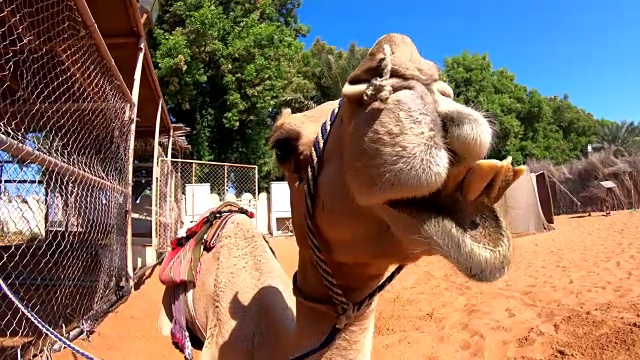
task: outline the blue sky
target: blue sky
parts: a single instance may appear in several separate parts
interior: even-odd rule
[[[381,35],[392,32],[404,33],[412,38],[424,57],[441,64],[445,57],[459,54],[465,50],[488,54],[495,68],[505,67],[515,74],[517,82],[538,89],[543,95],[560,95],[568,93],[572,102],[600,118],[640,121],[640,0],[585,1],[547,0],[526,1],[488,0],[435,1],[403,0],[389,1],[373,0],[304,0],[299,13],[302,22],[311,26],[311,34],[305,41],[308,45],[318,36],[332,45],[345,49],[353,40],[360,45],[370,47]]]

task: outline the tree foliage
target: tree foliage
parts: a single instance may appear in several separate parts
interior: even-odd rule
[[[273,168],[269,163],[271,157],[265,140],[272,124],[274,110],[280,107],[285,90],[297,72],[297,61],[303,52],[303,46],[298,37],[305,35],[309,29],[299,23],[295,11],[300,5],[300,0],[271,0],[257,1],[169,0],[163,2],[163,8],[151,35],[150,45],[153,50],[157,73],[172,117],[192,128],[190,139],[195,159],[224,162],[257,164],[262,171],[262,179],[270,179],[268,171]]]
[[[622,156],[626,156],[632,153],[637,153],[640,149],[640,124],[635,124],[632,120],[631,122],[627,121],[616,122],[605,120],[600,120],[599,125],[599,131],[596,140],[596,150],[607,149],[611,149],[617,155]]]
[[[369,49],[359,47],[353,42],[346,51],[329,45],[317,37],[310,48],[302,54],[298,73],[299,77],[305,80],[304,87],[290,88],[285,97],[285,104],[295,112],[305,111],[325,102],[340,98],[342,88],[351,72],[357,67],[367,54]]]

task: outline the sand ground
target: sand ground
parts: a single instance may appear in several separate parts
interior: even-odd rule
[[[595,213],[590,217],[571,216],[558,218],[553,232],[514,239],[513,267],[504,278],[494,283],[478,283],[467,280],[440,257],[428,258],[408,267],[380,298],[376,323],[373,359],[520,359],[640,359],[640,214],[626,211],[607,217]],[[173,348],[169,339],[159,335],[156,330],[156,319],[162,287],[154,273],[129,300],[107,317],[97,329],[90,343],[78,339],[77,344],[105,360],[134,359],[182,359],[181,354]],[[297,263],[294,239],[274,239],[274,246],[286,271],[292,275]],[[58,360],[75,358],[66,350],[53,357]]]

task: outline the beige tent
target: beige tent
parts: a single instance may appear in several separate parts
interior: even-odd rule
[[[503,216],[511,232],[515,236],[520,236],[545,232],[553,229],[549,222],[553,223],[553,209],[551,201],[551,197],[546,174],[542,172],[536,174],[532,174],[527,167],[526,173],[511,186],[496,206],[498,210]]]

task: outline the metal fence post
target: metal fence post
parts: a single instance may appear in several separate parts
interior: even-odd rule
[[[130,114],[132,120],[130,132],[130,137],[128,182],[129,193],[127,207],[127,262],[128,272],[130,276],[130,282],[131,288],[133,291],[133,271],[134,267],[133,260],[133,247],[132,224],[132,215],[131,192],[133,181],[133,161],[134,153],[135,135],[137,116],[138,98],[140,89],[142,66],[145,48],[145,39],[140,37],[139,44],[139,50],[137,56],[137,60],[134,77],[134,82],[132,92],[131,92],[134,103],[132,110]]]
[[[157,235],[157,226],[158,188],[159,144],[160,126],[162,110],[163,100],[159,98],[155,128],[153,160],[152,181],[152,206],[151,225],[152,245],[153,249],[151,262],[154,263],[156,262],[158,246]]]
[[[228,165],[225,164],[224,167],[224,183],[223,198],[219,200],[223,201],[225,200],[228,192]]]

